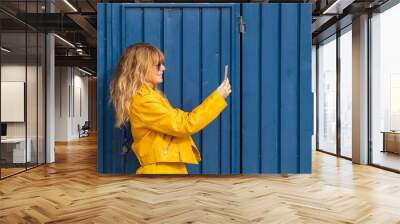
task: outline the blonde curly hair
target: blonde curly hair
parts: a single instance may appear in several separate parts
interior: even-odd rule
[[[146,43],[140,43],[131,45],[125,49],[120,58],[116,69],[113,75],[110,85],[110,99],[115,109],[115,126],[119,127],[124,123],[129,122],[129,112],[131,100],[136,94],[141,85],[146,84],[145,78],[152,67],[160,63],[164,64],[164,55],[158,48]]]

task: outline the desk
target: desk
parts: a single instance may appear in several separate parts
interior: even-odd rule
[[[7,138],[5,139],[1,139],[1,155],[2,159],[4,159],[6,163],[20,163],[31,162],[31,147],[32,143],[30,138],[27,138],[27,149],[25,154],[25,138]],[[24,160],[27,158],[27,161]]]
[[[388,131],[384,132],[380,132],[383,133],[383,148],[382,152],[390,152],[398,154],[400,154],[400,131]]]

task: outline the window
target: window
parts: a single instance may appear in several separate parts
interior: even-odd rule
[[[340,154],[345,157],[352,158],[352,34],[351,25],[343,30],[340,39]]]
[[[371,79],[370,118],[371,122],[370,129],[372,144],[371,155],[371,161],[373,164],[397,170],[400,170],[400,65],[399,61],[400,43],[400,30],[398,24],[400,20],[400,5],[397,5],[381,13],[373,15],[371,19]]]
[[[318,125],[318,149],[321,150],[332,153],[336,153],[336,91],[336,53],[336,36],[333,36],[323,43],[319,45],[318,52]]]

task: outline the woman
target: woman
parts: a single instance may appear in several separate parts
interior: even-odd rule
[[[111,82],[110,91],[111,98],[116,112],[116,127],[120,126],[124,123],[130,121],[133,140],[132,148],[141,165],[135,174],[188,174],[185,163],[198,164],[201,158],[198,150],[190,135],[198,132],[214,120],[227,106],[225,99],[231,92],[231,87],[227,77],[218,88],[214,91],[198,106],[192,112],[186,112],[172,107],[162,93],[157,89],[157,85],[163,82],[164,62],[164,56],[160,50],[153,46],[141,43],[129,46],[122,55]]]

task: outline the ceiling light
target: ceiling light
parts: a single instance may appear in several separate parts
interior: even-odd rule
[[[12,51],[4,47],[1,47],[1,49],[0,47],[1,51],[3,51],[7,53],[10,53]]]
[[[56,34],[53,35],[68,45],[73,48],[75,48],[75,45],[74,45],[65,39],[60,36]]]
[[[67,1],[69,0],[63,0],[65,3],[66,4],[75,12],[79,12],[78,11],[70,2]]]
[[[84,73],[90,76],[92,76],[92,74],[87,71],[82,69],[78,67],[77,66],[78,70],[79,70]]]
[[[337,0],[326,9],[324,11],[322,14],[342,14],[344,9],[346,8],[354,2],[356,0]]]

